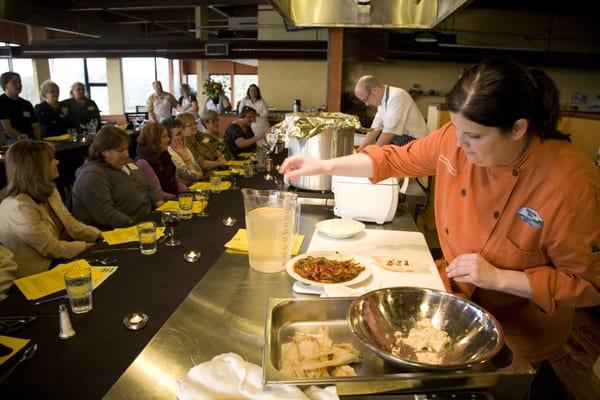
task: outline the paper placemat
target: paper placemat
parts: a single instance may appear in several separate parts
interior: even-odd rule
[[[231,161],[227,161],[226,164],[228,166],[234,166],[241,167],[251,162],[251,160],[229,160]]]
[[[215,170],[217,171],[212,171],[211,174],[217,176],[229,176],[234,172],[231,170]]]
[[[243,152],[238,154],[238,157],[243,158],[250,158],[254,156],[256,154],[252,152]]]
[[[0,344],[4,345],[14,350],[9,354],[5,356],[0,357],[0,365],[1,365],[17,353],[29,343],[30,339],[23,339],[6,336],[0,335]]]
[[[54,142],[62,141],[66,141],[69,140],[70,136],[68,133],[66,134],[56,136],[46,137],[45,136],[44,140]]]
[[[214,189],[210,182],[196,182],[189,187],[189,189],[194,190],[214,190]],[[229,181],[222,181],[218,189],[220,191],[227,190],[231,187],[232,183]]]
[[[64,279],[65,272],[73,268],[90,267],[92,272],[92,280],[94,288],[98,287],[104,281],[119,267],[113,266],[91,267],[87,261],[83,260],[76,260],[65,264],[60,264],[51,270],[40,273],[15,280],[14,282],[28,300],[35,300],[66,289]]]
[[[159,212],[168,211],[179,212],[179,203],[176,201],[167,201],[157,208],[156,211],[161,211]],[[200,213],[204,210],[208,203],[201,201],[193,201],[192,206],[192,212],[196,214]],[[157,231],[158,233],[158,228]]]
[[[412,255],[417,255],[420,261],[426,263],[426,272],[399,272],[387,270],[375,264],[371,265],[372,277],[363,283],[351,286],[356,289],[355,293],[344,293],[343,296],[356,295],[361,295],[362,289],[369,290],[380,288],[399,286],[407,286],[429,288],[446,291],[424,237],[420,232],[399,231],[395,230],[365,229],[364,231],[350,238],[344,239],[334,239],[314,230],[307,252],[318,251],[340,251],[372,258],[372,254],[383,248],[392,249],[399,252],[394,257],[402,258],[404,249]]]
[[[236,233],[225,245],[226,248],[234,250],[248,252],[248,246],[247,233],[246,229],[239,229]],[[296,234],[294,238],[294,242],[292,248],[292,255],[297,255],[302,245],[304,239],[304,235],[300,235]]]
[[[139,239],[137,228],[137,226],[133,226],[126,228],[117,228],[113,230],[104,232],[102,234],[104,239],[108,245],[113,245],[131,242],[138,241]],[[157,239],[164,235],[164,227],[157,227],[156,231],[156,235]]]

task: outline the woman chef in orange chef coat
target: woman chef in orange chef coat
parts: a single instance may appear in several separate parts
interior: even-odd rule
[[[292,180],[304,175],[330,174],[369,177],[373,183],[392,176],[436,176],[435,205],[436,226],[443,254],[449,264],[441,273],[452,280],[452,289],[463,293],[492,313],[501,322],[508,346],[532,363],[544,360],[557,351],[566,340],[575,308],[600,304],[600,173],[585,155],[571,145],[569,137],[558,131],[559,113],[558,90],[550,77],[540,70],[527,71],[514,61],[493,57],[466,70],[446,97],[451,121],[436,131],[403,147],[391,146],[368,146],[362,153],[329,160],[317,160],[301,155],[289,157],[279,170]]]

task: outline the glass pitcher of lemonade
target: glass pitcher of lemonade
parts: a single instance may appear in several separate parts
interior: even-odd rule
[[[249,263],[252,268],[261,272],[273,273],[283,271],[286,263],[291,254],[294,237],[298,230],[300,210],[300,206],[296,193],[272,190],[242,189],[244,202],[248,247]]]

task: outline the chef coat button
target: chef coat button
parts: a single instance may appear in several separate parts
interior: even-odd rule
[[[517,177],[519,174],[519,170],[516,168],[515,167],[512,171],[512,175],[515,177]]]
[[[500,215],[500,212],[496,211],[494,211],[493,215],[494,219],[498,219]]]
[[[464,195],[465,197],[467,193],[466,189],[461,189],[460,194],[460,195],[464,197]]]
[[[445,228],[444,230],[446,234],[449,234],[449,232],[448,228]]]

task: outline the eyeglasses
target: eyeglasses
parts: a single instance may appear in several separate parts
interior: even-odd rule
[[[367,105],[368,105],[368,101],[372,93],[372,90],[369,90],[367,97],[365,99],[361,99],[357,97],[360,101]]]

